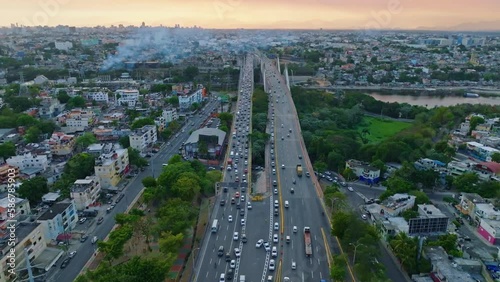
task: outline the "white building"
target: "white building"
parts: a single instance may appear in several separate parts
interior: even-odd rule
[[[117,90],[115,93],[115,104],[119,106],[135,107],[139,100],[140,94],[138,90],[128,89],[129,90],[123,89],[121,90]]]
[[[45,239],[49,242],[52,240],[58,240],[58,236],[64,236],[65,233],[69,233],[73,229],[74,229],[78,221],[78,215],[76,210],[74,201],[72,200],[70,201],[58,202],[49,207],[37,220],[37,222],[42,224],[44,228],[43,229],[45,235]]]
[[[109,103],[109,97],[108,93],[100,91],[99,92],[95,92],[87,93],[84,95],[88,98],[87,99],[99,102]]]
[[[360,161],[351,159],[351,160],[346,161],[346,167],[351,169],[358,178],[362,181],[369,183],[377,183],[380,179],[380,169],[371,166],[365,163],[361,162]]]
[[[49,161],[47,155],[34,155],[30,153],[27,153],[23,155],[19,155],[11,157],[6,160],[7,164],[18,167],[21,171],[28,169],[34,169],[32,168],[39,169],[45,171],[49,165]]]
[[[179,108],[183,111],[189,110],[191,106],[195,103],[201,104],[203,97],[203,88],[199,89],[194,92],[190,94],[186,94],[180,95],[178,96],[179,100]]]
[[[467,142],[467,149],[473,153],[475,157],[484,161],[489,162],[491,161],[491,156],[495,153],[500,151],[494,148],[489,147],[477,142]]]
[[[71,197],[74,201],[77,210],[84,210],[90,206],[95,204],[99,197],[101,190],[101,186],[97,178],[98,177],[86,177],[86,179],[79,179],[75,181],[71,189]]]
[[[135,129],[133,133],[129,135],[130,145],[133,148],[141,152],[142,152],[149,146],[153,144],[157,141],[157,133],[156,126],[152,125],[146,125],[139,129]]]
[[[90,122],[91,122],[91,119],[87,118],[77,117],[73,117],[75,118],[70,118],[66,119],[66,126],[71,128],[80,129],[74,131],[83,131],[88,127]]]
[[[66,41],[64,42],[55,42],[55,48],[58,50],[64,51],[68,51],[73,48],[73,43],[71,42]]]
[[[472,166],[469,164],[462,162],[452,161],[447,164],[447,171],[448,175],[456,176],[461,175],[465,173],[473,171],[472,170]]]
[[[162,117],[166,124],[167,124],[173,121],[178,119],[178,116],[177,111],[175,108],[171,108],[173,109],[163,110],[162,115]]]
[[[4,198],[0,199],[0,217],[2,223],[8,220],[18,220],[21,216],[25,216],[31,213],[31,208],[28,200],[19,197],[9,198],[6,193]],[[15,209],[14,214],[10,213],[10,208],[8,207],[15,203]],[[2,225],[0,222],[0,226]]]
[[[118,183],[122,178],[130,169],[129,163],[128,150],[126,149],[113,149],[113,151],[109,153],[105,153],[100,156],[96,159],[95,167],[94,167],[96,176],[99,178],[102,188],[107,188],[116,187]]]

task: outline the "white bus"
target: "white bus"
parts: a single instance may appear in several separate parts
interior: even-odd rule
[[[213,233],[216,233],[218,230],[218,220],[216,219],[214,219],[211,229],[212,234]]]

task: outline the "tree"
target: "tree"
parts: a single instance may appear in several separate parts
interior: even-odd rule
[[[64,173],[69,177],[75,180],[80,179],[84,179],[88,176],[94,175],[95,157],[87,153],[79,153],[70,158],[70,159],[66,164],[64,169]]]
[[[345,281],[346,271],[346,259],[345,254],[340,254],[342,255],[337,255],[332,257],[332,262],[333,262],[330,269],[330,278],[334,280],[336,282],[340,282]]]
[[[141,180],[143,181],[141,181],[145,188],[146,187],[156,187],[157,185],[156,179],[150,176],[146,176],[146,177]]]
[[[183,74],[187,81],[193,81],[195,77],[199,74],[199,71],[197,67],[195,66],[189,66],[184,70]]]
[[[345,168],[343,172],[343,175],[348,181],[356,179],[356,176],[352,169],[348,168]]]
[[[173,96],[166,99],[166,102],[170,104],[175,107],[177,107],[179,104],[179,100],[178,96]]]
[[[500,153],[496,152],[492,154],[491,158],[493,162],[495,162],[500,163]]]
[[[186,201],[191,201],[194,197],[200,190],[200,187],[198,177],[193,175],[192,173],[183,173],[175,183],[172,187],[172,191],[175,196],[180,198]]]
[[[155,125],[154,120],[151,118],[142,118],[135,120],[132,124],[131,129],[136,129],[141,128],[146,125]]]
[[[38,124],[38,120],[32,116],[27,114],[22,114],[18,116],[16,122],[17,126],[22,126],[29,127],[34,126]]]
[[[29,201],[32,206],[41,201],[43,195],[49,192],[46,178],[38,176],[33,178],[26,180],[22,183],[17,192],[21,198],[25,198]]]
[[[16,154],[16,147],[14,143],[10,141],[0,144],[0,158],[4,161],[12,156],[15,156]]]
[[[124,148],[129,148],[130,146],[130,140],[129,136],[123,136],[119,138],[118,143]]]
[[[332,217],[332,229],[331,231],[332,235],[336,236],[340,239],[343,239],[344,236],[346,231],[350,225],[352,220],[352,216],[351,214],[347,212],[339,211]]]
[[[61,91],[59,91],[57,95],[57,98],[61,104],[65,104],[69,102],[68,101],[72,98],[67,94],[67,92],[63,90]]]
[[[41,136],[42,132],[38,127],[34,126],[32,126],[27,130],[25,136],[24,134],[24,139],[29,143],[36,143],[40,141]]]
[[[79,96],[75,96],[75,97],[70,98],[67,103],[67,107],[70,108],[80,108],[85,107],[86,103],[85,99],[83,97]]]
[[[184,235],[181,233],[174,235],[173,236],[172,232],[166,231],[168,232],[163,232],[159,240],[159,247],[161,252],[165,254],[172,253],[177,253],[179,248],[182,246]]]
[[[473,173],[465,173],[463,174],[458,176],[454,178],[453,182],[453,186],[458,190],[464,192],[473,192],[474,188],[474,187],[479,181],[479,177],[477,174]]]
[[[97,142],[97,140],[93,133],[89,132],[87,132],[77,138],[75,143],[78,150],[81,151],[83,150],[92,144],[98,143]]]
[[[139,168],[140,168],[144,167],[148,165],[148,161],[144,158],[140,156],[140,154],[138,150],[131,148],[133,147],[128,147],[128,151],[129,159],[130,164]]]
[[[33,106],[35,106],[34,105],[33,101],[26,97],[11,97],[8,99],[8,103],[10,107],[15,111],[13,112],[19,113],[27,110]]]
[[[222,126],[223,125],[227,125],[225,126],[230,127],[233,120],[233,115],[231,113],[227,112],[223,112],[218,115],[218,117],[221,121]]]

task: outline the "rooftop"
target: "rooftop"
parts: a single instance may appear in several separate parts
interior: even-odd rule
[[[378,171],[379,169],[369,165],[368,164],[357,160],[351,159],[347,161],[348,165],[352,167],[360,167],[367,170],[374,171]]]
[[[65,202],[67,203],[56,203],[49,207],[47,211],[38,218],[38,220],[50,220],[52,219],[59,214],[61,214],[73,203],[69,202]]]
[[[435,270],[438,271],[437,276],[440,277],[444,276],[446,279],[446,281],[474,282],[475,281],[470,274],[463,271],[461,267],[449,260],[447,254],[442,247],[435,247],[425,248],[425,252],[426,256],[430,259],[433,265]]]
[[[222,145],[224,141],[226,134],[224,131],[214,128],[209,128],[205,127],[200,129],[196,130],[191,134],[186,142],[186,144],[191,144],[198,143],[200,134],[202,136],[217,136],[218,138],[218,145]]]
[[[16,225],[15,233],[16,237],[16,245],[20,243],[30,234],[41,224],[39,223],[31,223],[21,222]],[[1,245],[1,248],[5,248],[6,245],[7,247],[7,242],[3,242],[3,245]]]
[[[442,217],[446,217],[438,208],[433,205],[429,204],[420,204],[422,205],[418,205],[418,210],[420,217],[431,218]]]

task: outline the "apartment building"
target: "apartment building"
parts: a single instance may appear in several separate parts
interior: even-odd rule
[[[177,110],[174,108],[170,108],[172,109],[167,109],[163,110],[162,115],[161,117],[165,120],[164,121],[166,124],[167,125],[171,122],[175,120],[178,120],[179,116],[178,117]]]
[[[441,235],[447,232],[449,218],[441,212],[438,208],[433,205],[429,204],[422,204],[418,206],[418,211],[419,215],[417,218],[413,218],[409,220],[409,235]]]
[[[156,126],[152,125],[146,125],[142,127],[142,128],[134,130],[129,136],[130,146],[135,149],[141,152],[144,152],[147,148],[151,146],[155,143],[157,142],[157,133]]]
[[[0,165],[0,184],[6,184],[9,178],[12,178],[17,180],[19,177],[19,169],[18,167],[7,164],[2,164],[4,165]]]
[[[130,169],[129,162],[128,149],[114,149],[111,153],[103,154],[96,159],[95,169],[95,173],[99,180],[101,184],[101,188],[106,189],[116,187],[118,183],[122,178]]]
[[[23,172],[28,169],[38,169],[41,171],[45,171],[49,165],[49,161],[47,155],[35,155],[31,153],[26,153],[24,154],[11,157],[6,160],[6,163],[12,166],[18,167],[22,173]]]
[[[74,229],[78,221],[78,216],[74,200],[65,200],[67,201],[58,202],[49,207],[45,212],[38,217],[37,222],[43,226],[44,237],[48,243],[52,240],[58,240],[58,236],[69,232]]]
[[[9,219],[20,220],[23,216],[25,217],[31,213],[31,209],[29,201],[25,199],[17,197],[9,199],[6,195],[4,198],[0,199],[0,212],[1,220],[0,227],[4,223]],[[11,203],[15,203],[15,212],[14,214],[9,211],[9,207],[13,204]]]
[[[470,217],[472,219],[476,218],[474,216],[476,205],[476,204],[485,203],[486,201],[479,195],[475,193],[462,193],[459,199],[460,203],[458,205],[454,206],[463,214]],[[476,225],[478,225],[480,221],[476,221]]]
[[[46,119],[54,117],[58,115],[63,111],[64,107],[56,98],[52,97],[42,97],[41,102],[40,100],[40,105],[38,108],[40,117],[42,118],[46,118]]]
[[[360,180],[371,184],[372,183],[378,183],[380,179],[380,169],[371,166],[366,163],[360,162],[361,161],[351,159],[346,162],[346,167],[351,169],[354,173]]]
[[[116,90],[115,95],[115,105],[120,106],[125,106],[131,108],[136,107],[139,101],[140,94],[138,90],[132,89],[123,89],[119,90]]]
[[[486,146],[480,143],[476,142],[466,142],[467,150],[468,150],[477,158],[483,161],[489,162],[491,161],[491,157],[493,153],[500,152],[500,150]]]
[[[79,179],[75,181],[73,187],[72,185],[70,196],[74,200],[75,204],[77,210],[83,210],[95,204],[99,198],[101,190],[101,186],[97,177],[91,176],[93,177],[87,177],[84,179]]]
[[[462,162],[454,161],[452,161],[447,164],[447,171],[448,175],[457,176],[467,173],[472,171],[472,167],[471,164]]]
[[[85,97],[90,100],[97,102],[105,103],[108,104],[109,102],[109,97],[108,93],[100,91],[96,92],[90,92],[85,94]]]
[[[76,141],[76,139],[74,135],[68,135],[64,133],[60,132],[54,132],[48,142],[51,150],[52,155],[63,156],[68,155],[72,153],[74,149]]]
[[[203,100],[203,96],[204,88],[202,88],[188,94],[180,94],[178,95],[179,101],[179,107],[181,111],[186,111],[190,110],[191,106],[195,103],[201,104]]]
[[[114,128],[105,128],[104,126],[100,126],[98,127],[93,129],[93,133],[98,141],[116,141],[120,138],[124,136],[129,136],[131,132],[129,129],[119,130],[118,130]]]

